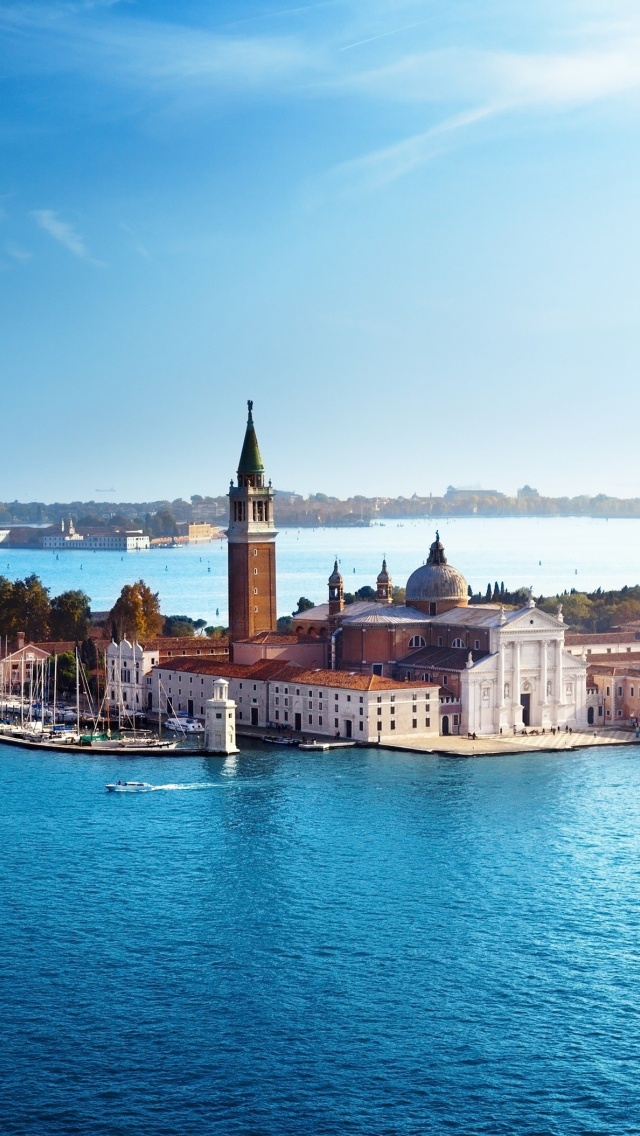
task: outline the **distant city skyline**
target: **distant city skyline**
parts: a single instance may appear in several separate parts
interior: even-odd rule
[[[0,266],[5,413],[1,499],[138,501],[223,492],[237,465],[246,398],[253,398],[260,443],[275,486],[339,496],[443,495],[448,485],[480,485],[511,494],[527,483],[549,496],[588,494],[640,496],[640,478],[629,458],[640,357],[639,195],[640,13],[630,0],[481,0],[471,7],[466,0],[330,0],[289,6],[267,1],[61,0],[0,2],[3,83]]]

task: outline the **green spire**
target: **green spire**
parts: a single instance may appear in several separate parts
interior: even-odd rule
[[[253,422],[252,413],[253,403],[250,399],[248,402],[248,419],[244,441],[238,468],[238,474],[245,474],[264,473],[264,466],[260,452]]]

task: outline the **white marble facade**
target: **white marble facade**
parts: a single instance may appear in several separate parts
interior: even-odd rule
[[[461,676],[461,700],[462,708],[461,731],[487,735],[527,728],[563,728],[584,729],[587,725],[586,661],[571,654],[564,646],[565,627],[561,613],[554,617],[538,609],[532,600],[528,607],[514,611],[496,613],[496,623],[491,629],[490,655],[474,663],[470,660]]]

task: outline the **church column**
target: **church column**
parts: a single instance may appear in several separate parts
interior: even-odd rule
[[[547,639],[542,639],[540,643],[540,649],[541,657],[540,661],[541,669],[541,676],[542,696],[540,701],[544,705],[548,704],[547,688],[548,680],[547,646]]]
[[[498,663],[498,677],[499,693],[498,704],[500,708],[504,707],[505,702],[504,697],[504,672],[504,642],[500,636],[499,642]]]
[[[521,644],[519,640],[514,643],[514,679],[513,704],[516,706],[520,705],[520,674],[521,652]]]
[[[564,706],[564,681],[563,676],[562,639],[556,640],[556,670],[557,692],[557,703]]]

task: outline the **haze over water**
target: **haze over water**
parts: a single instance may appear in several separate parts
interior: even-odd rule
[[[327,600],[327,582],[335,555],[339,557],[347,591],[354,591],[366,584],[373,585],[385,554],[395,584],[404,586],[410,573],[425,560],[438,527],[450,563],[460,570],[475,591],[485,591],[488,582],[503,581],[508,588],[533,585],[535,595],[551,595],[570,589],[618,588],[640,582],[640,520],[629,519],[554,518],[534,519],[465,519],[386,521],[370,528],[282,529],[277,539],[278,612],[285,615],[293,611],[301,594],[318,604]],[[0,571],[12,579],[35,571],[55,595],[69,588],[82,588],[91,596],[93,610],[110,609],[123,585],[141,577],[160,594],[162,610],[167,614],[182,614],[227,624],[227,547],[225,539],[210,544],[186,546],[132,554],[101,552],[54,552],[0,549]]]
[[[635,748],[461,760],[366,749],[315,755],[245,743],[238,758],[125,758],[18,752],[0,744],[0,902],[1,1128],[9,1136],[209,1136],[336,1136],[442,1136],[624,1136],[638,1131],[637,1061],[640,1020],[640,765]],[[116,777],[143,779],[165,788],[139,795],[109,795],[103,783]]]

